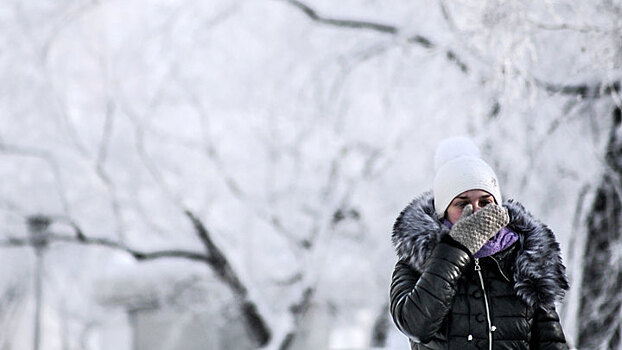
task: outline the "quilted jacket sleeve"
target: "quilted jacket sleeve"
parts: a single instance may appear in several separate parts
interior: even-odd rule
[[[532,329],[531,349],[536,350],[565,350],[569,349],[560,323],[559,317],[554,308],[548,311],[539,308],[535,311]]]
[[[421,274],[412,269],[406,262],[400,261],[396,264],[393,274],[390,293],[390,309],[393,319],[399,330],[416,342],[426,343],[430,341],[435,333],[439,331],[451,307],[457,288],[458,281],[471,259],[469,255],[465,250],[441,241],[434,249],[427,261]]]

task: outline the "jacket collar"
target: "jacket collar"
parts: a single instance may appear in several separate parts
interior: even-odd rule
[[[503,204],[508,210],[510,218],[509,227],[519,235],[518,250],[513,268],[514,288],[516,295],[532,307],[538,306],[547,309],[554,306],[554,302],[560,302],[569,286],[561,256],[560,247],[553,233],[549,228],[534,217],[518,202],[510,200]],[[427,192],[412,201],[399,215],[394,225],[392,235],[392,241],[399,259],[405,261],[418,272],[422,272],[424,264],[434,248],[444,235],[448,234],[449,229],[436,218],[433,201],[433,196],[431,192]]]

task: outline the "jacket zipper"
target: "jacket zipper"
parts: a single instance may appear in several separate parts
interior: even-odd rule
[[[489,350],[492,350],[492,333],[494,328],[491,323],[491,318],[489,304],[486,292],[480,265],[479,264],[479,258],[475,258],[475,270],[478,274],[482,291],[484,298],[486,312],[486,316],[488,327]]]

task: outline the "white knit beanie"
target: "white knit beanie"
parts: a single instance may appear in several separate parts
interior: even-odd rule
[[[497,204],[502,204],[502,198],[496,174],[490,166],[481,158],[479,149],[469,138],[463,137],[455,137],[442,141],[437,148],[434,160],[436,173],[433,186],[434,200],[435,211],[439,218],[444,216],[445,211],[454,198],[465,191],[478,189],[483,190],[491,194],[494,198]]]

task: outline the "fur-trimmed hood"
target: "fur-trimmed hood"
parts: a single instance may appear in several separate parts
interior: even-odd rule
[[[513,270],[513,275],[515,283],[514,288],[517,295],[532,307],[539,306],[543,308],[549,308],[564,297],[565,292],[569,287],[561,257],[560,247],[553,233],[549,228],[534,217],[518,202],[510,200],[502,204],[508,209],[510,220],[508,226],[519,235],[519,247]],[[418,272],[422,272],[424,264],[434,248],[444,235],[448,234],[449,229],[436,218],[433,201],[433,196],[430,191],[413,200],[400,214],[393,227],[392,240],[399,259],[405,261]]]

